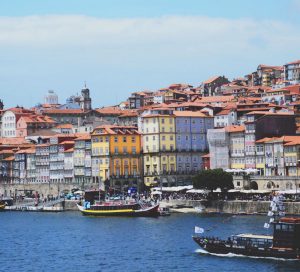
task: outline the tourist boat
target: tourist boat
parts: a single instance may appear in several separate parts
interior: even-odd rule
[[[229,253],[241,255],[261,257],[268,257],[288,259],[296,259],[300,260],[300,218],[292,218],[284,217],[276,221],[272,222],[273,226],[273,236],[249,234],[232,235],[228,240],[223,240],[216,238],[197,236],[193,236],[194,241],[204,250],[209,253],[222,254],[229,254]]]
[[[106,201],[102,202],[98,201],[94,205],[90,205],[89,202],[86,202],[82,205],[77,204],[78,209],[82,212],[83,215],[102,216],[121,216],[144,217],[152,217],[159,216],[158,210],[159,206],[158,204],[154,205],[134,201],[124,201],[121,200],[117,201]]]

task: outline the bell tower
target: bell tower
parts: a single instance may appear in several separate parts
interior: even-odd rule
[[[84,111],[88,111],[92,109],[92,104],[91,106],[92,102],[90,96],[90,90],[86,87],[86,83],[85,86],[81,91],[80,108],[84,110]]]

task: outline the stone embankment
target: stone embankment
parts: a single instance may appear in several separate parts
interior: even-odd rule
[[[265,214],[269,211],[270,203],[269,201],[225,201],[221,200],[215,201],[193,200],[171,200],[169,201],[162,201],[160,205],[171,207],[173,211],[180,211],[182,207],[183,211],[190,212],[194,211],[196,207],[202,208],[204,212],[213,213],[243,214]],[[300,202],[285,202],[285,210],[286,214],[300,215]],[[185,209],[190,208],[192,209]]]

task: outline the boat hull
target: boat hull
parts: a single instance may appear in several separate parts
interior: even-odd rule
[[[133,217],[154,217],[159,216],[159,212],[158,211],[159,205],[157,205],[153,206],[148,209],[140,210],[125,209],[115,210],[97,210],[85,209],[80,205],[77,204],[78,209],[82,212],[83,215],[90,216],[114,216]]]
[[[5,210],[5,206],[7,205],[4,204],[0,204],[0,211],[4,211]]]
[[[238,255],[242,255],[252,257],[278,258],[283,259],[291,259],[300,260],[300,253],[298,250],[286,248],[276,248],[272,247],[268,248],[248,247],[236,247],[233,245],[229,244],[224,241],[219,240],[212,242],[205,239],[201,237],[193,237],[193,240],[203,249],[209,253],[220,254],[230,254],[230,253]]]

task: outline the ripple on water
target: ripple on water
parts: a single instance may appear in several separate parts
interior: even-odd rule
[[[84,217],[77,213],[38,213],[6,212],[0,214],[2,228],[0,234],[0,243],[1,247],[0,258],[1,271],[105,271],[242,271],[280,271],[300,271],[299,263],[274,260],[243,258],[235,256],[227,257],[214,256],[198,252],[197,247],[191,237],[195,225],[201,226],[205,228],[219,227],[213,228],[208,235],[226,237],[239,230],[239,232],[266,232],[262,228],[265,218],[260,216],[238,217],[186,215],[175,215],[155,219],[149,218],[102,218]]]

